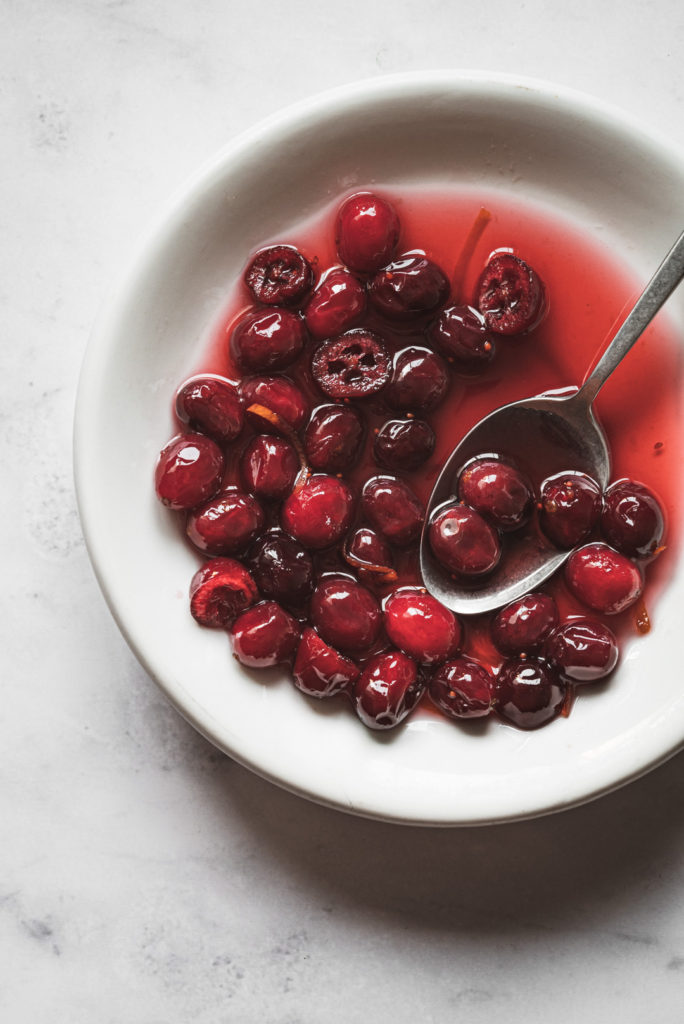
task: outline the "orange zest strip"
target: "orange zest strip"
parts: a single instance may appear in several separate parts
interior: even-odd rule
[[[452,277],[452,299],[457,304],[462,301],[463,286],[468,267],[476,247],[489,222],[492,218],[492,214],[485,208],[481,207],[472,225],[464,243]]]
[[[396,571],[390,567],[384,566],[379,566],[359,558],[351,553],[346,543],[343,549],[343,557],[351,566],[381,575],[386,582],[395,582],[398,578]]]
[[[300,464],[300,469],[293,486],[293,491],[299,491],[304,485],[312,473],[307,463],[306,454],[302,442],[293,427],[276,412],[261,404],[256,403],[249,406],[246,411],[266,421],[288,440],[296,451]]]
[[[650,631],[651,625],[650,618],[643,599],[641,599],[636,606],[636,612],[635,621],[637,629],[640,634],[646,634]]]

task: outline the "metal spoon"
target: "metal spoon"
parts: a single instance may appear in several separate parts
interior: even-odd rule
[[[591,408],[601,387],[639,338],[655,315],[684,276],[684,231],[667,255],[582,386],[546,393],[500,407],[484,418],[465,435],[447,460],[434,487],[428,504],[420,547],[420,568],[425,587],[443,604],[459,614],[474,614],[496,609],[535,589],[558,569],[569,556],[570,551],[560,551],[537,533],[507,539],[499,566],[486,580],[473,583],[455,579],[441,567],[432,554],[427,535],[429,520],[435,509],[454,500],[458,472],[469,459],[485,454],[512,456],[528,473],[536,485],[554,473],[572,469],[588,473],[604,488],[609,482],[611,470],[610,454],[606,438]]]

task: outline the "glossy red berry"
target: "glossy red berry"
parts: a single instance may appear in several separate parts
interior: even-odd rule
[[[317,340],[322,340],[339,335],[358,323],[365,311],[367,303],[365,289],[356,277],[343,268],[333,268],[324,275],[311,296],[304,310],[304,319],[310,335]]]
[[[255,405],[260,405],[272,411],[289,426],[296,431],[300,430],[306,422],[310,411],[310,405],[302,390],[286,377],[268,377],[258,376],[244,379],[239,387],[245,408]],[[275,429],[267,418],[247,410],[246,418],[254,429],[260,432],[273,433]]]
[[[417,539],[421,532],[424,516],[424,507],[410,487],[403,481],[392,476],[378,475],[370,478],[364,486],[361,501],[363,514],[373,527],[392,543],[402,547],[410,544]]]
[[[242,455],[240,462],[240,472],[246,490],[261,498],[269,500],[281,500],[289,494],[300,468],[299,458],[293,447],[282,438],[271,435],[258,435],[250,441]]]
[[[495,690],[495,708],[502,719],[520,729],[529,730],[538,728],[550,722],[561,713],[565,699],[566,686],[554,667],[547,662],[533,658],[514,658],[505,662],[497,676]]]
[[[297,314],[288,310],[274,307],[268,310],[262,310],[246,314],[238,323],[233,330],[230,341],[230,354],[237,367],[245,373],[258,373],[288,368],[301,354],[307,338],[306,330],[303,322]]]
[[[501,545],[497,531],[476,510],[456,503],[437,510],[430,523],[428,534],[429,545],[435,558],[448,572],[465,577],[477,578],[491,572],[499,562],[501,555]]]
[[[654,494],[642,484],[635,481],[624,479],[613,484],[606,490],[601,518],[601,530],[607,542],[623,554],[640,559],[652,558],[662,544],[664,532],[664,516],[660,504]]]
[[[468,306],[456,305],[444,309],[429,328],[427,334],[430,344],[442,354],[450,363],[454,371],[465,376],[474,376],[483,372],[492,362],[496,353],[495,343],[492,334],[487,328],[483,315],[477,310]]]
[[[530,652],[541,646],[559,623],[559,614],[555,600],[549,595],[542,593],[531,593],[512,602],[498,612],[492,621],[491,630],[492,640],[499,651],[505,655],[517,655]]]
[[[284,502],[281,513],[281,522],[284,530],[309,550],[320,550],[338,543],[347,532],[351,524],[354,507],[354,496],[345,482],[333,476],[319,475],[310,478],[304,485],[292,492]]]
[[[391,372],[391,359],[385,343],[377,333],[363,328],[355,328],[325,342],[315,350],[312,361],[312,374],[320,389],[331,398],[338,400],[366,398],[381,391],[389,381]]]
[[[313,271],[305,257],[293,246],[280,244],[266,247],[258,251],[249,263],[244,276],[245,283],[257,301],[266,305],[295,305],[301,302],[313,285]]]
[[[381,467],[394,471],[412,471],[425,464],[434,452],[436,438],[431,426],[424,420],[413,418],[400,420],[390,420],[383,424],[375,437],[373,445],[373,454],[375,462]]]
[[[449,372],[446,364],[440,355],[428,349],[415,346],[410,346],[397,353],[394,358],[391,379],[383,394],[384,401],[394,410],[401,411],[425,412],[436,408],[446,396],[449,386]]]
[[[232,488],[223,492],[194,510],[189,514],[186,525],[186,532],[189,539],[198,550],[210,555],[242,555],[263,528],[265,519],[262,507],[253,496]]]
[[[192,616],[199,624],[215,628],[228,628],[237,616],[258,600],[258,589],[251,575],[241,563],[233,559],[219,557],[208,560],[194,575],[190,585],[190,608]]]
[[[354,700],[357,713],[362,722],[370,728],[380,730],[394,728],[411,712],[424,692],[425,684],[420,676],[415,661],[401,651],[389,651],[371,658],[365,665],[354,687]]]
[[[421,664],[433,665],[455,656],[460,644],[462,635],[461,625],[454,614],[430,594],[421,589],[411,588],[399,588],[385,601],[385,629],[391,642]]]
[[[565,580],[572,594],[584,605],[597,613],[606,614],[616,614],[631,606],[641,595],[643,588],[643,576],[638,566],[624,555],[603,543],[590,543],[576,550],[570,555],[565,570]]]
[[[326,643],[312,628],[306,627],[302,633],[293,668],[293,682],[298,689],[307,695],[318,698],[330,697],[349,690],[351,686],[359,675],[360,671],[354,661],[344,656]]]
[[[208,435],[223,445],[237,439],[242,430],[244,421],[243,406],[239,390],[229,380],[216,375],[205,374],[192,377],[183,384],[176,393],[175,408],[179,420],[194,430]]]
[[[364,424],[358,411],[349,404],[319,406],[313,413],[306,428],[304,440],[307,459],[311,469],[332,473],[340,472],[350,467],[357,459],[364,437]]]
[[[201,504],[217,492],[221,486],[224,469],[224,456],[216,442],[207,436],[197,433],[183,433],[172,438],[160,453],[155,470],[155,487],[158,498],[167,507],[174,510],[189,510]]]
[[[383,586],[397,577],[393,569],[394,562],[393,557],[389,544],[375,531],[366,527],[361,527],[354,532],[345,544],[344,555],[345,559],[365,584],[369,586]]]
[[[448,279],[440,267],[421,252],[416,251],[404,254],[374,274],[368,283],[368,297],[374,309],[390,321],[409,321],[432,314],[448,299],[450,285]]]
[[[308,552],[294,539],[278,530],[271,530],[258,539],[250,552],[250,563],[255,581],[264,597],[273,599],[291,608],[300,609],[310,597],[314,587],[314,569],[312,559]]]
[[[540,498],[539,522],[544,533],[553,543],[562,548],[573,548],[587,539],[598,520],[601,513],[602,503],[601,489],[596,481],[586,474],[579,472],[565,472],[550,477],[542,483]]]
[[[361,192],[351,196],[341,205],[336,221],[336,243],[338,255],[343,263],[352,270],[361,273],[372,273],[389,263],[396,249],[400,231],[399,219],[394,208],[389,202],[370,192]]]
[[[352,579],[341,576],[323,578],[312,595],[310,613],[312,622],[321,636],[330,644],[345,651],[361,651],[370,647],[378,637],[382,623],[382,613],[376,597],[364,586]]]
[[[617,641],[613,632],[602,621],[591,619],[578,619],[566,623],[558,628],[545,643],[544,655],[563,675],[577,684],[589,683],[605,677],[611,673],[617,664],[619,653]]]
[[[464,655],[458,655],[440,666],[434,671],[428,686],[428,692],[432,703],[448,716],[455,719],[471,719],[486,717],[491,711],[494,695],[494,678],[484,665]]]
[[[533,507],[533,492],[531,486],[522,473],[514,465],[495,458],[478,458],[467,464],[460,474],[458,484],[458,497],[465,504],[476,510],[498,529],[506,531],[518,529],[529,520]]]
[[[252,668],[265,668],[291,662],[299,641],[301,629],[296,620],[274,601],[265,601],[253,606],[239,616],[232,625],[231,634],[234,656],[244,666]]]
[[[492,254],[480,278],[477,289],[477,305],[484,317],[487,328],[497,334],[514,335],[529,331],[539,323],[545,311],[545,296],[543,284],[535,271],[523,260],[507,251],[499,251]]]

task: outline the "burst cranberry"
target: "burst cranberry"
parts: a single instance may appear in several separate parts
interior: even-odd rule
[[[479,577],[491,572],[499,562],[501,555],[501,547],[499,537],[495,529],[475,510],[463,505],[457,504],[448,506],[440,510],[434,515],[429,527],[428,536],[430,547],[436,559],[448,572],[467,577]]]
[[[567,472],[552,476],[542,483],[540,498],[540,526],[548,538],[560,548],[572,548],[579,544],[589,536],[600,515],[602,504],[601,490],[598,484],[586,474],[579,472]]]
[[[389,353],[382,339],[373,331],[357,328],[324,342],[315,352],[312,361],[312,373],[317,384],[326,395],[336,400],[364,398],[376,394],[384,388],[390,378],[391,364]]]
[[[461,472],[458,483],[458,496],[460,500],[478,512],[497,528],[505,531],[517,529],[526,523],[531,514],[533,506],[533,494],[531,486],[520,471],[515,467],[498,459],[480,458],[469,463]]]
[[[445,397],[449,386],[449,375],[447,367],[442,357],[428,349],[412,346],[395,354],[391,380],[385,390],[383,397],[388,406],[399,411],[415,411],[424,412],[436,408]]]
[[[311,602],[311,621],[323,638],[332,645],[346,651],[360,651],[369,648],[378,637],[382,623],[382,613],[376,598],[368,589],[354,580],[340,576],[324,578],[314,592]]]
[[[155,487],[158,498],[167,507],[174,510],[189,510],[201,504],[217,492],[221,485],[224,469],[224,456],[217,444],[210,438],[198,433],[185,433],[173,437],[160,453],[155,471]]]
[[[495,697],[495,707],[499,715],[507,722],[521,729],[528,730],[535,729],[548,723],[559,715],[564,704],[566,687],[556,670],[548,663],[537,659],[515,658],[505,662],[496,678]]]
[[[423,589],[403,588],[394,592],[385,603],[385,627],[388,637],[394,645],[404,651],[421,664],[433,665],[452,657],[457,651],[461,641],[462,629],[454,614]]]
[[[391,259],[395,251],[399,236],[399,219],[392,205],[373,193],[364,192],[351,195],[339,208],[336,226],[336,241],[337,251],[342,262],[352,270],[362,273],[371,273],[386,265]]]
[[[544,314],[545,304],[544,287],[537,273],[523,260],[506,251],[501,251],[492,254],[480,278],[477,289],[478,307],[489,330],[505,335],[514,335],[529,331],[538,324]]]
[[[296,360],[303,350],[307,335],[303,322],[296,314],[285,309],[272,309],[249,313],[240,320],[232,332],[230,343],[230,354],[238,368],[244,372],[255,373],[286,368]]]
[[[593,611],[604,614],[616,614],[631,606],[641,595],[643,588],[643,579],[641,571],[629,558],[603,543],[590,543],[574,551],[566,564],[565,575],[566,583],[574,596]]]
[[[240,463],[241,476],[246,489],[261,498],[277,500],[284,498],[290,491],[300,468],[299,458],[293,447],[282,438],[270,435],[258,435],[250,441],[241,458]]]
[[[323,405],[314,411],[305,432],[305,446],[308,462],[312,469],[332,473],[336,473],[346,469],[356,461],[364,436],[364,427],[359,413],[349,405]]]
[[[264,527],[264,512],[255,498],[236,489],[230,489],[218,495],[189,514],[186,526],[187,537],[202,552],[212,555],[241,555]]]
[[[386,541],[376,532],[366,527],[361,527],[355,531],[346,544],[344,552],[344,557],[348,564],[353,567],[361,580],[368,585],[383,585],[390,579],[397,579],[393,569],[393,558],[391,550]]]
[[[416,540],[421,532],[424,516],[424,509],[420,501],[408,485],[403,481],[391,476],[380,475],[370,478],[365,484],[362,494],[362,509],[365,516],[374,528],[391,542],[399,546],[406,546]]]
[[[348,486],[340,479],[326,475],[312,477],[300,488],[291,493],[282,507],[281,518],[283,528],[306,548],[312,550],[320,550],[338,543],[350,527],[354,508],[354,497]]]
[[[253,575],[262,594],[297,610],[307,601],[313,591],[314,583],[314,569],[311,556],[297,541],[282,532],[273,530],[267,533],[257,541],[251,552],[251,564]]]
[[[189,425],[192,429],[209,435],[220,443],[229,443],[238,437],[243,428],[244,416],[242,403],[238,389],[230,381],[215,375],[199,375],[189,379],[177,391],[175,404],[176,414],[181,422]]]
[[[664,531],[664,516],[660,505],[654,494],[642,484],[629,480],[621,480],[609,486],[604,497],[604,504],[601,520],[601,529],[605,538],[611,545],[624,554],[641,559],[646,559],[652,557],[662,542]]]
[[[241,382],[240,389],[246,408],[255,404],[263,406],[275,413],[287,424],[296,431],[301,430],[309,415],[309,403],[301,389],[286,377],[251,377]],[[252,412],[246,412],[247,419],[256,430],[270,433],[274,431],[272,424],[264,417]]]
[[[447,299],[449,292],[449,281],[440,267],[419,251],[405,254],[377,272],[370,280],[368,286],[369,300],[377,311],[390,320],[403,321],[434,313]]]
[[[556,630],[547,641],[544,651],[545,657],[557,667],[562,674],[576,683],[588,683],[603,678],[612,672],[617,663],[619,654],[617,641],[612,631],[603,623],[598,620],[584,619],[570,621]]]
[[[241,664],[251,668],[263,668],[291,662],[300,638],[300,626],[294,618],[274,601],[265,601],[253,606],[239,616],[232,625],[231,634],[234,655]]]
[[[450,361],[454,370],[458,373],[470,376],[483,372],[490,364],[495,356],[495,345],[481,313],[473,307],[458,305],[449,307],[442,311],[428,330],[428,340],[438,351]]]
[[[329,645],[310,627],[306,627],[302,633],[293,668],[293,680],[296,687],[307,695],[319,698],[330,697],[348,690],[359,675],[359,668],[352,660],[345,657]]]
[[[425,684],[419,675],[415,662],[403,652],[389,651],[374,657],[367,662],[354,687],[354,700],[357,713],[362,722],[370,728],[379,730],[392,728],[399,724],[413,709],[424,692]]]
[[[257,252],[248,266],[244,276],[245,282],[257,301],[267,305],[292,305],[300,302],[313,285],[313,272],[311,266],[302,254],[292,246],[280,244],[267,247]]]
[[[404,420],[388,420],[379,430],[373,443],[373,455],[377,464],[387,469],[411,471],[424,464],[432,455],[435,445],[435,433],[426,421],[411,418]]]
[[[433,703],[449,717],[457,719],[469,719],[485,717],[490,713],[494,694],[494,680],[490,672],[482,664],[464,655],[459,655],[437,668],[429,681],[428,692]]]
[[[252,577],[245,567],[234,559],[217,557],[208,561],[194,574],[190,586],[190,611],[196,621],[202,625],[217,628],[228,628],[238,616],[258,599],[258,589]]]
[[[304,310],[304,317],[307,328],[313,338],[321,340],[335,336],[354,326],[360,320],[366,309],[366,293],[361,283],[349,272],[341,268],[334,268],[324,275],[308,302]]]
[[[499,651],[505,655],[513,655],[530,652],[541,645],[558,625],[559,617],[556,603],[552,597],[543,593],[532,593],[514,601],[499,611],[492,622],[491,631],[492,640]]]

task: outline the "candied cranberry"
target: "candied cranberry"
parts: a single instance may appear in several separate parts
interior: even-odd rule
[[[309,550],[319,550],[336,544],[350,528],[355,500],[349,488],[341,479],[326,475],[312,476],[304,485],[290,494],[282,507],[281,518],[283,528]]]
[[[626,556],[603,543],[590,543],[574,551],[566,563],[565,576],[566,582],[573,595],[593,611],[604,614],[616,614],[631,606],[641,595],[643,588],[643,578],[640,569]]]
[[[579,472],[566,472],[552,476],[543,482],[540,495],[540,525],[545,534],[553,543],[562,548],[572,548],[587,538],[598,520],[602,505],[601,489],[596,481],[586,474]]]
[[[250,313],[244,316],[235,327],[231,335],[230,346],[231,356],[239,369],[245,372],[259,372],[286,368],[296,360],[303,350],[307,335],[303,322],[296,314],[285,309],[274,308]]]
[[[249,264],[244,276],[245,282],[257,301],[267,305],[291,305],[300,302],[313,285],[313,271],[305,257],[295,248],[289,245],[280,244],[267,247],[258,251]]]
[[[382,623],[382,613],[376,598],[368,589],[352,579],[340,576],[324,578],[314,592],[311,602],[311,621],[323,638],[329,643],[343,650],[356,651],[367,649],[377,639]]]
[[[492,640],[499,651],[505,655],[513,655],[530,652],[542,644],[558,624],[559,616],[556,603],[551,596],[543,593],[532,593],[512,602],[497,613],[491,625]]]
[[[167,507],[174,510],[189,510],[199,505],[217,492],[221,485],[224,469],[224,456],[217,444],[210,438],[198,433],[184,433],[173,437],[160,453],[155,470],[155,487],[158,498]]]
[[[237,616],[243,612],[258,599],[257,587],[251,575],[241,563],[233,559],[218,557],[208,561],[194,574],[190,586],[190,609],[192,615],[200,625],[218,628],[228,628]]]
[[[398,651],[388,651],[374,657],[367,662],[354,686],[354,698],[357,714],[365,725],[373,729],[388,729],[396,726],[410,713],[424,692],[425,684],[419,676],[416,664],[408,655]]]
[[[253,575],[261,592],[265,597],[274,599],[290,607],[299,608],[308,600],[314,588],[314,569],[311,557],[305,549],[295,540],[282,532],[273,530],[267,533],[256,542],[256,546],[252,549],[250,559]]]
[[[345,559],[355,570],[361,579],[368,585],[383,584],[397,578],[393,568],[393,558],[391,550],[386,541],[376,532],[366,527],[358,528],[347,542],[343,553]]]
[[[301,429],[309,416],[309,403],[301,389],[286,377],[252,377],[242,381],[240,388],[245,407],[257,404],[269,409],[276,414],[295,431]],[[269,433],[274,432],[274,427],[267,419],[247,410],[246,416],[251,425],[257,430]]]
[[[341,268],[332,268],[321,280],[309,300],[304,310],[304,317],[307,328],[313,338],[321,340],[335,336],[349,329],[360,320],[366,309],[366,295],[364,287],[351,273]]]
[[[312,469],[334,473],[344,470],[354,463],[359,452],[364,435],[364,427],[359,413],[353,408],[347,405],[323,405],[314,411],[305,432],[305,448],[308,461]]]
[[[453,656],[457,651],[461,641],[462,629],[454,614],[430,594],[421,589],[403,588],[392,593],[385,603],[385,628],[390,641],[421,664],[436,664]]]
[[[522,526],[529,519],[533,506],[533,493],[530,485],[520,471],[512,465],[494,458],[478,458],[467,464],[460,474],[458,484],[458,496],[460,500],[478,512],[500,530],[513,530]]]
[[[241,664],[251,668],[264,668],[290,662],[298,644],[300,636],[300,627],[296,620],[278,604],[273,601],[265,601],[253,606],[239,616],[232,625],[231,634],[234,655]]]
[[[383,396],[386,403],[392,408],[399,411],[428,411],[438,406],[446,395],[449,385],[449,375],[447,367],[442,357],[428,349],[412,346],[402,350],[395,355],[392,376]]]
[[[240,465],[241,475],[245,488],[259,497],[276,500],[284,498],[290,491],[300,468],[299,458],[293,447],[284,439],[270,435],[258,435],[250,441],[241,458]]]
[[[365,484],[362,494],[362,509],[365,516],[374,528],[391,542],[399,546],[406,546],[416,540],[421,532],[424,516],[424,507],[409,486],[403,481],[391,476],[380,475],[370,478]]]
[[[438,667],[431,677],[428,688],[430,698],[434,704],[448,716],[457,719],[468,719],[486,717],[491,711],[494,693],[494,680],[490,672],[480,663],[464,655],[460,655]]]
[[[537,273],[523,260],[507,251],[500,251],[492,254],[480,278],[477,289],[478,307],[484,317],[487,328],[499,334],[508,335],[519,334],[530,330],[538,324],[544,312],[545,304],[544,287]]]
[[[312,361],[312,371],[314,379],[323,392],[333,399],[357,399],[376,394],[384,388],[390,378],[391,366],[390,356],[382,339],[375,332],[357,327],[325,342],[315,351]]]
[[[186,530],[188,538],[200,551],[212,555],[239,555],[245,551],[264,526],[264,512],[255,498],[236,489],[230,489],[220,494],[191,512],[187,519]]]
[[[389,420],[379,430],[373,443],[373,455],[377,464],[391,470],[413,470],[424,464],[432,455],[435,445],[435,435],[430,425],[424,420],[411,418],[404,420]]]
[[[450,572],[464,577],[478,577],[490,572],[494,569],[500,560],[501,548],[499,537],[495,529],[475,510],[459,503],[441,509],[434,515],[429,527],[428,536],[430,547],[437,561]]]
[[[616,667],[619,654],[617,641],[612,631],[603,623],[598,620],[584,619],[567,622],[556,630],[547,641],[544,650],[545,657],[559,669],[562,674],[576,683],[588,683],[605,677]]]
[[[405,254],[377,272],[370,280],[368,286],[368,298],[377,311],[390,320],[399,321],[410,320],[420,316],[434,313],[447,299],[449,292],[449,281],[442,269],[421,252],[416,251]]]
[[[347,690],[359,675],[359,668],[353,661],[345,657],[329,645],[310,627],[306,627],[302,633],[293,668],[293,680],[296,687],[307,695],[319,698],[330,697]]]
[[[491,363],[495,355],[495,345],[481,312],[469,306],[458,305],[445,308],[428,330],[427,336],[430,343],[449,360],[455,372],[471,376],[483,372]]]
[[[629,480],[620,480],[610,486],[605,493],[603,510],[601,518],[601,530],[606,540],[621,553],[641,559],[652,557],[662,542],[664,531],[664,516],[660,505],[654,494],[642,484]]]
[[[342,205],[338,213],[336,227],[336,245],[339,256],[343,263],[352,270],[362,273],[371,273],[386,265],[393,256],[399,237],[399,219],[392,205],[380,197],[368,191],[351,195]]]
[[[499,715],[507,722],[525,730],[535,729],[548,723],[560,714],[565,700],[565,685],[551,665],[541,660],[521,658],[515,658],[505,662],[496,678],[495,697],[495,707]]]
[[[237,438],[243,429],[244,416],[242,403],[238,389],[229,381],[218,376],[209,374],[192,377],[181,386],[176,394],[175,409],[179,420],[188,425],[194,430],[207,434],[221,443],[228,443]]]

